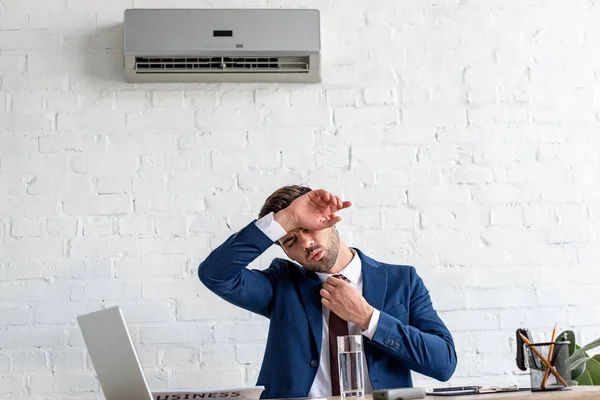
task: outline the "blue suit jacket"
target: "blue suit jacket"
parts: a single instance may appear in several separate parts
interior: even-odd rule
[[[321,283],[316,274],[284,259],[274,259],[267,270],[250,270],[245,267],[274,243],[252,223],[230,237],[199,265],[199,279],[212,291],[226,301],[271,319],[265,353],[257,384],[266,386],[261,398],[307,397],[315,377],[320,357],[322,334]],[[373,260],[357,250],[362,263],[363,295],[369,304],[381,311],[378,326],[372,341],[364,337],[364,349],[373,389],[412,387],[411,370],[444,381],[450,378],[455,369],[457,360],[452,337],[432,306],[427,289],[413,267],[386,264]]]

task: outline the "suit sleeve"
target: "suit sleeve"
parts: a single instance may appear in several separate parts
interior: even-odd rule
[[[280,268],[275,260],[267,270],[261,270],[247,269],[246,267],[272,245],[273,241],[269,238],[252,222],[244,228],[231,236],[222,244],[210,253],[208,257],[199,265],[198,273],[200,280],[207,288],[220,297],[229,302],[250,311],[270,318],[271,304]]]
[[[448,381],[456,368],[457,360],[453,339],[450,333],[434,309],[427,288],[412,266],[410,271],[411,281],[411,291],[409,313],[409,325],[404,324],[397,318],[381,310],[377,329],[372,340],[373,344],[391,356],[400,360],[412,370],[441,381]]]

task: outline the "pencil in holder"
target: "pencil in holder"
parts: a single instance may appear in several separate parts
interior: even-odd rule
[[[561,342],[533,343],[525,346],[527,350],[527,363],[530,370],[531,387],[533,391],[559,390],[565,388],[571,380],[570,366],[568,361],[569,355],[569,346],[570,342],[566,341]],[[552,369],[549,369],[547,363],[551,365]]]

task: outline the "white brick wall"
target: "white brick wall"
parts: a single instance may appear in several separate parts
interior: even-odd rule
[[[204,84],[129,85],[122,80],[122,10],[133,7],[202,7],[192,0],[125,0],[102,2],[91,0],[3,0],[0,5],[0,326],[0,397],[8,399],[97,399],[102,397],[74,317],[113,304],[123,308],[153,390],[254,385],[263,355],[268,321],[221,301],[200,284],[196,275],[197,263],[230,234],[251,221],[268,194],[284,184],[299,183],[328,188],[355,202],[338,228],[349,243],[384,261],[415,265],[428,286],[436,306],[455,335],[460,365],[451,383],[503,384],[528,381],[514,366],[515,328],[529,326],[537,338],[546,338],[556,321],[561,329],[572,328],[583,341],[600,335],[600,320],[594,313],[600,303],[600,229],[599,164],[600,96],[600,4],[583,0],[506,2],[409,1],[303,2],[302,7],[319,7],[322,13],[324,82],[318,85]],[[228,0],[218,7],[298,7],[300,3],[283,0],[247,2]],[[281,250],[273,248],[254,264],[262,268]],[[436,382],[417,375],[416,384],[435,386]]]

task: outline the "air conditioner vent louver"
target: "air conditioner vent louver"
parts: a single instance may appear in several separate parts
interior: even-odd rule
[[[148,73],[162,73],[166,74],[173,73],[237,73],[241,72],[248,73],[308,73],[309,69],[310,61],[309,57],[280,56],[274,57],[256,57],[232,56],[224,57],[216,56],[212,57],[208,56],[202,57],[135,57],[135,72],[139,74]]]

